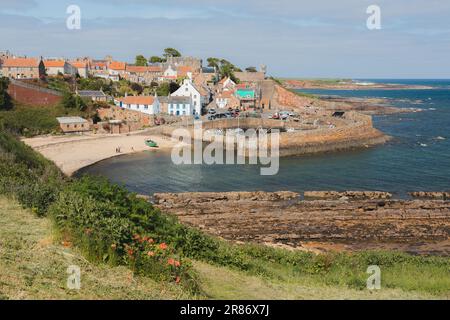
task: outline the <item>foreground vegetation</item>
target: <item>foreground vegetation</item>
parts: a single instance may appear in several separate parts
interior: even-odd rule
[[[320,298],[320,291],[331,293],[347,292],[350,298],[368,297],[366,286],[368,265],[379,265],[382,271],[382,292],[398,297],[422,296],[449,297],[450,287],[450,259],[438,257],[421,257],[389,252],[333,253],[317,255],[310,253],[277,249],[256,245],[237,245],[206,235],[198,230],[181,224],[176,218],[162,213],[149,203],[124,189],[101,178],[87,177],[72,180],[67,178],[50,162],[20,142],[9,131],[0,128],[0,194],[20,203],[22,207],[28,209],[41,219],[52,222],[54,239],[71,247],[98,268],[125,268],[132,271],[136,276],[150,279],[155,283],[181,287],[184,294],[193,297],[229,297],[233,292],[244,299],[247,291],[238,283],[227,282],[221,274],[226,274],[252,283],[259,288],[270,287],[276,292],[286,294],[272,298],[297,297],[298,287],[317,290],[316,298]],[[176,289],[173,297],[179,296]]]

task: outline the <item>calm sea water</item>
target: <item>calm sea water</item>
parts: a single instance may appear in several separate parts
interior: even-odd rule
[[[260,176],[259,166],[243,165],[222,165],[218,166],[196,165],[187,165],[177,166],[172,163],[169,154],[152,151],[110,159],[84,169],[80,173],[100,174],[126,186],[129,190],[143,194],[151,194],[155,192],[227,191],[244,190],[263,190],[267,191],[288,190],[296,191],[315,190],[379,190],[393,192],[401,196],[412,190],[450,190],[450,80],[375,80],[379,82],[430,85],[436,89],[430,90],[366,90],[362,91],[306,90],[311,93],[355,97],[377,97],[390,99],[395,106],[421,108],[425,112],[374,117],[374,125],[384,132],[394,137],[393,141],[381,146],[353,151],[284,158],[280,160],[280,172],[274,176]]]

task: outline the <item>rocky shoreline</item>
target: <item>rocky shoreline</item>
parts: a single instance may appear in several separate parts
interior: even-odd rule
[[[450,255],[450,201],[446,200],[448,193],[412,193],[411,197],[420,197],[420,199],[406,200],[392,199],[392,194],[385,192],[353,191],[342,192],[328,191],[317,191],[307,192],[303,195],[294,192],[282,191],[280,192],[247,192],[159,194],[154,195],[155,205],[164,211],[178,216],[182,222],[199,228],[208,233],[236,242],[252,242],[310,251],[383,249],[398,250],[418,254]]]

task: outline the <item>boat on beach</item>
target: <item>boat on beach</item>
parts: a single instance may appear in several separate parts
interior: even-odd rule
[[[145,144],[149,147],[153,148],[157,148],[158,146],[158,144],[154,141],[150,139],[146,140],[145,139]]]

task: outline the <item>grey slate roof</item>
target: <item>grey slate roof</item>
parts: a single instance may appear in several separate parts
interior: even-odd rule
[[[78,93],[81,97],[106,97],[105,93],[101,91],[85,90],[78,91]]]
[[[176,103],[191,104],[191,100],[190,97],[176,96],[170,96],[168,100],[168,103]]]

